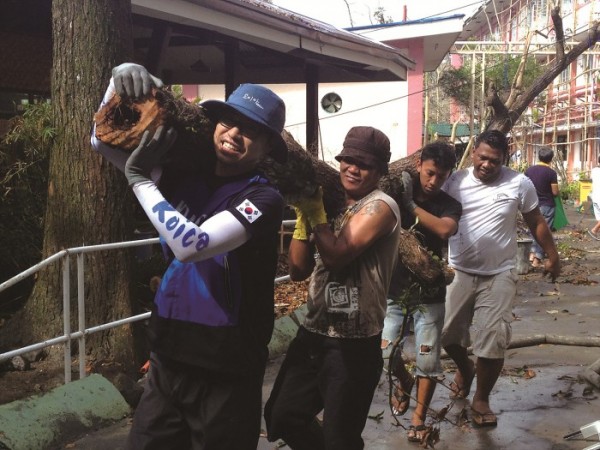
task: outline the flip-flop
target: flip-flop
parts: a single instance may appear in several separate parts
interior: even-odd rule
[[[481,427],[485,427],[490,426],[490,427],[497,426],[497,416],[492,412],[483,413],[471,408],[471,414],[472,420],[474,425]]]
[[[428,427],[423,424],[424,425],[413,426],[415,425],[410,425],[407,431],[407,438],[409,442],[422,442]]]
[[[600,238],[597,233],[594,233],[591,229],[587,229],[588,233],[592,238],[596,240],[600,240]]]
[[[395,416],[404,415],[407,411],[410,405],[410,395],[415,382],[415,378],[411,377],[409,382],[405,389],[401,387],[395,388],[391,400],[392,412]]]
[[[449,385],[451,392],[449,396],[450,399],[463,399],[467,398],[470,392],[471,388],[475,375],[476,371],[474,366],[472,366],[472,371],[471,375],[468,379],[462,380],[467,382],[463,386],[459,385],[454,379]]]

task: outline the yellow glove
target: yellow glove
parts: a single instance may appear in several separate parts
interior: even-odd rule
[[[323,203],[323,192],[321,187],[319,187],[315,194],[310,197],[304,197],[298,200],[293,206],[301,211],[302,215],[306,218],[312,229],[318,225],[327,223],[327,218]]]
[[[293,235],[293,239],[306,241],[308,240],[309,234],[308,230],[309,226],[308,222],[306,218],[303,214],[301,210],[294,206],[294,208],[296,215],[296,222],[294,231]]]

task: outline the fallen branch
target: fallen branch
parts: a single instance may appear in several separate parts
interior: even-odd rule
[[[587,382],[595,387],[595,388],[600,389],[600,359],[599,359],[593,363],[581,372],[577,377],[581,380]]]

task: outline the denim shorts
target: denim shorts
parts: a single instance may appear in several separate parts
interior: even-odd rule
[[[544,218],[550,229],[552,229],[554,221],[555,213],[555,206],[549,207],[551,206],[541,205],[540,210]],[[537,242],[534,237],[531,248],[531,253],[534,253],[536,257],[541,260],[545,257],[545,253],[541,246]]]
[[[473,354],[478,357],[494,359],[502,359],[510,342],[511,336],[512,309],[516,294],[516,285],[518,278],[513,268],[495,275],[486,276],[470,274],[457,270],[453,281],[447,290],[446,303],[446,314],[441,339],[443,346],[458,345],[466,348],[473,344]]]
[[[441,350],[440,339],[444,320],[445,310],[445,303],[435,303],[417,306],[412,314],[414,322],[415,345],[416,361],[416,374],[420,376],[439,377],[443,372],[440,361],[440,354]],[[389,300],[382,335],[382,339],[393,342],[400,333],[404,315],[402,307]]]

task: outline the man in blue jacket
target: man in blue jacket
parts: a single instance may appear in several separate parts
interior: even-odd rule
[[[120,149],[107,146],[92,136],[93,146],[124,172],[141,206],[158,232],[170,263],[155,297],[150,323],[150,369],[143,395],[135,413],[128,446],[134,450],[195,449],[256,450],[260,429],[262,384],[274,319],[273,300],[278,236],[284,205],[281,195],[255,167],[267,156],[285,163],[288,148],[280,135],[285,121],[285,104],[276,94],[261,85],[243,84],[231,94],[227,101],[206,101],[201,105],[216,122],[213,147],[198,152],[214,152],[215,161],[208,170],[187,172],[159,167],[171,145],[177,146],[175,130],[161,127],[152,136],[146,131],[137,149],[128,155]],[[140,65],[125,63],[115,68],[104,102],[108,101],[115,92],[122,97],[140,98],[148,95],[153,87],[162,87],[162,82]]]

